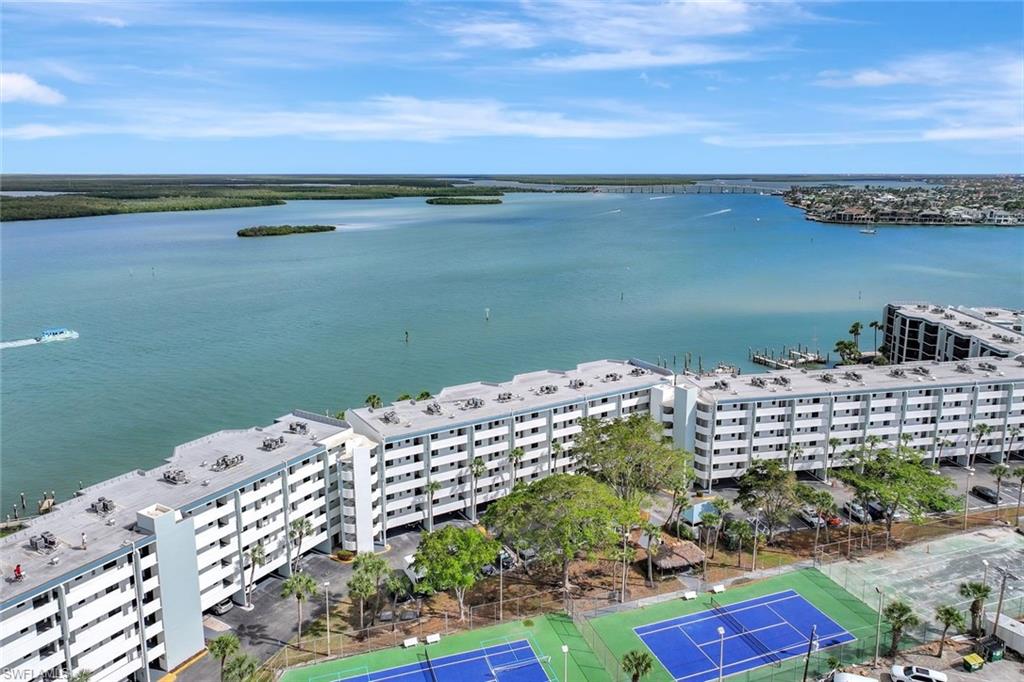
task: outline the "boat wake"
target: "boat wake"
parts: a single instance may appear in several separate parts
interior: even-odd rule
[[[31,345],[35,345],[41,343],[40,341],[34,338],[26,339],[4,342],[0,342],[0,349],[4,349]]]
[[[728,213],[733,210],[728,208],[712,212],[699,216],[697,218],[705,218]]]
[[[616,214],[621,213],[621,209],[616,209],[608,211],[597,214],[598,216],[605,215]]]
[[[649,197],[649,200],[661,200],[671,198],[670,196],[666,195],[664,196],[657,196]]]

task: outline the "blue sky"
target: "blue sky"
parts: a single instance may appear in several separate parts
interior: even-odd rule
[[[227,3],[5,2],[2,18],[2,163],[4,172],[335,172],[339,173],[580,172],[762,173],[779,172],[1024,172],[1024,2],[793,3],[528,0],[523,2]]]

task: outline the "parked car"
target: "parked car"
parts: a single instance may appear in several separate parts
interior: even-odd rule
[[[840,516],[836,514],[829,513],[822,516],[826,523],[829,528],[837,528],[842,527],[844,522]]]
[[[872,518],[876,520],[882,520],[886,517],[887,508],[878,501],[873,501],[868,504],[868,511]],[[893,520],[897,522],[901,522],[909,520],[910,516],[907,512],[899,508],[897,508],[893,515]]]
[[[216,604],[211,608],[211,612],[215,615],[220,616],[225,615],[233,609],[235,605],[231,599],[226,599]]]
[[[812,527],[822,527],[826,525],[826,521],[819,516],[815,508],[810,506],[803,506],[798,512],[798,517]]]
[[[818,680],[818,682],[878,682],[877,678],[873,678],[839,671],[833,671],[826,676]]]
[[[971,490],[972,494],[977,497],[993,504],[998,504],[999,500],[999,496],[996,490],[986,486],[974,486]]]
[[[918,666],[909,666],[893,665],[890,671],[890,675],[893,682],[948,682],[947,674]]]
[[[843,508],[846,513],[851,519],[860,523],[868,523],[872,520],[870,514],[857,502],[850,500],[843,505]]]

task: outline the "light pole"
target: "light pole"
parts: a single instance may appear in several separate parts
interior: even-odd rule
[[[876,640],[873,665],[877,666],[880,652],[882,615],[884,598],[884,594],[882,590],[876,586],[875,589],[879,596],[878,613],[876,623]]]
[[[1022,578],[1009,571],[1009,570],[995,565],[994,570],[1002,575],[1000,591],[995,619],[993,626],[992,636],[996,634],[999,625],[1005,592],[1007,585],[1007,579],[1021,580]]]
[[[816,625],[812,625],[811,635],[808,642],[808,647],[805,659],[805,663],[803,673],[802,682],[806,682],[809,669],[809,663],[813,652],[816,651],[818,646],[816,632]]]
[[[719,682],[722,682],[723,676],[724,645],[725,628],[720,626],[716,629],[720,639],[720,644],[718,668],[718,678]]]
[[[974,469],[968,469],[967,477],[965,480],[965,500],[963,522],[963,530],[966,531],[968,522],[969,498],[970,481],[974,474]]]
[[[987,586],[987,578],[989,566],[990,564],[988,560],[984,559],[983,558],[982,562],[984,566],[983,584]]]
[[[752,562],[752,566],[751,568],[752,572],[756,572],[756,559],[758,543],[758,532],[760,520],[761,509],[758,508],[753,519],[753,541]]]
[[[561,645],[561,650],[563,654],[564,667],[563,668],[563,682],[568,682],[568,660],[569,646],[565,644]]]
[[[324,588],[326,617],[327,641],[327,656],[330,657],[331,653],[331,638],[330,615],[329,590],[330,581],[324,581],[323,584]]]
[[[499,571],[499,622],[503,622],[503,583],[504,561],[504,549],[500,550],[498,555]]]

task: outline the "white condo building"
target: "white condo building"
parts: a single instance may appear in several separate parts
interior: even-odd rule
[[[445,388],[430,399],[348,411],[346,422],[297,410],[264,427],[217,432],[177,447],[165,466],[132,472],[92,486],[0,541],[0,572],[9,577],[19,563],[27,576],[22,582],[0,582],[0,669],[32,680],[87,670],[94,680],[156,680],[204,648],[202,615],[225,598],[243,605],[251,568],[246,553],[259,542],[268,560],[254,572],[256,582],[271,573],[287,575],[298,554],[342,548],[368,553],[386,546],[389,534],[411,526],[429,526],[434,518],[455,513],[475,519],[477,508],[506,494],[515,483],[574,469],[573,443],[583,417],[612,419],[635,413],[651,414],[677,446],[693,452],[699,487],[741,475],[753,460],[771,458],[821,477],[874,435],[890,444],[904,437],[934,457],[963,459],[976,448],[971,427],[984,422],[993,428],[976,452],[998,461],[1023,444],[1010,438],[1012,428],[1024,426],[1024,363],[972,340],[949,346],[965,357],[945,362],[943,357],[893,366],[781,371],[750,375],[681,375],[641,361],[600,360],[565,371],[546,370],[518,375],[503,383],[478,382]],[[308,518],[312,531],[298,544],[288,531],[296,518]],[[893,338],[910,350],[909,336],[893,329]],[[986,316],[1015,320],[1011,311],[982,314]],[[484,474],[473,476],[473,461],[481,460]],[[1008,325],[997,325],[1004,334],[1017,333]],[[523,452],[514,467],[509,454]]]
[[[1021,331],[1021,313],[1000,308],[971,308],[943,306],[917,302],[913,303],[894,303],[887,305],[884,311],[885,341],[887,356],[892,363],[899,363],[920,360],[961,360],[973,357],[1012,357],[1024,352],[1024,335]]]

